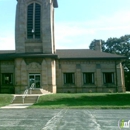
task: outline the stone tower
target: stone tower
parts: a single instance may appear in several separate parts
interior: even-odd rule
[[[16,11],[16,15],[15,36],[16,55],[15,62],[15,93],[19,93],[25,90],[27,88],[25,87],[30,87],[33,83],[35,84],[35,88],[39,89],[43,89],[50,92],[55,93],[56,91],[56,64],[55,60],[57,57],[55,49],[54,27],[54,8],[58,7],[58,5],[57,0],[16,0],[18,1]]]
[[[17,5],[16,14],[15,36],[15,39],[16,53],[36,53],[51,54],[55,54],[55,47],[54,28],[54,8],[58,7],[57,0],[16,0],[18,1]]]

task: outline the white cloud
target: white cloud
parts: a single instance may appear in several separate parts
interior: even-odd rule
[[[15,49],[15,45],[14,42],[15,44],[14,37],[12,36],[6,35],[8,36],[3,37],[5,36],[1,37],[0,38],[0,50],[14,50]]]
[[[79,21],[70,22],[66,22],[56,23],[56,47],[59,48],[88,48],[89,45],[93,39],[100,39],[107,40],[107,38],[112,37],[119,37],[128,34],[130,34],[130,11],[120,11],[122,12],[117,12],[114,14],[110,16],[102,16],[95,20],[91,21],[77,22]]]
[[[107,40],[107,38],[112,37],[118,37],[122,36],[126,34],[130,34],[130,11],[125,10],[123,11],[117,12],[113,14],[110,16],[101,16],[97,19],[93,20],[78,21],[59,22],[55,23],[55,32],[56,48],[88,48],[89,45],[93,39],[100,39]],[[15,49],[15,42],[14,35],[10,32],[2,32],[2,34],[0,37],[0,50],[6,50]],[[4,1],[2,0],[0,0],[0,1]]]

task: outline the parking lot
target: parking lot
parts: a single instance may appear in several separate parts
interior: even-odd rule
[[[83,109],[53,109],[55,110],[49,109],[50,110],[44,109],[0,109],[0,130],[119,130],[118,123],[119,121],[123,119],[127,121],[130,119],[130,110],[115,110],[117,109],[111,110],[105,110],[99,109],[101,110]]]

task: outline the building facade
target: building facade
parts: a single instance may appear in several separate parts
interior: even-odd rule
[[[124,75],[123,68],[121,62],[125,57],[113,54],[105,53],[101,51],[101,45],[99,40],[95,41],[95,50],[83,49],[72,49],[56,50],[55,47],[54,21],[54,8],[58,8],[58,4],[57,0],[17,0],[16,16],[15,35],[15,45],[16,50],[12,51],[0,51],[0,93],[22,93],[34,83],[35,85],[35,89],[42,89],[49,92],[53,93],[60,92],[71,92],[75,93],[88,92],[125,92]]]

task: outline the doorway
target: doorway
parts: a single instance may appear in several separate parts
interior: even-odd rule
[[[40,74],[29,74],[29,84],[30,88],[33,82],[35,84],[34,88],[40,88]]]

